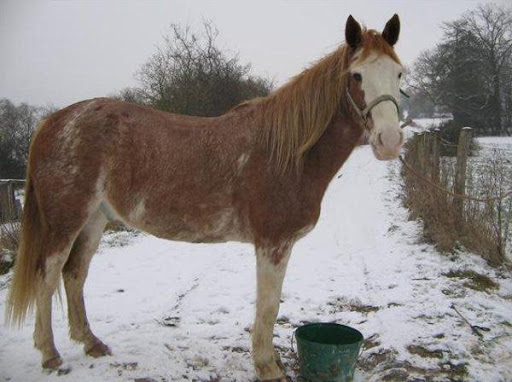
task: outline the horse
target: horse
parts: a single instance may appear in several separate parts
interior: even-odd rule
[[[63,361],[54,344],[51,319],[52,297],[62,277],[66,292],[70,337],[83,344],[85,353],[93,357],[109,356],[112,350],[92,332],[86,314],[83,290],[90,263],[108,220],[115,219],[160,238],[197,243],[240,241],[254,244],[257,268],[257,294],[255,319],[252,330],[252,358],[258,380],[286,380],[285,371],[272,342],[274,325],[278,313],[283,280],[294,243],[312,230],[319,218],[321,202],[328,185],[363,137],[367,137],[377,160],[397,159],[405,137],[399,126],[398,102],[400,78],[404,69],[394,49],[400,30],[400,18],[395,14],[386,24],[382,33],[364,28],[350,15],[345,23],[345,43],[269,95],[244,102],[219,117],[204,118],[172,114],[114,99],[98,98],[82,101],[58,111],[41,122],[31,142],[28,165],[20,244],[7,303],[6,320],[8,324],[21,326],[26,316],[36,310],[34,345],[42,353],[42,368],[57,370]]]

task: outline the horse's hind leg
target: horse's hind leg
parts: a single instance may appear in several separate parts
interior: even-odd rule
[[[42,352],[42,364],[43,368],[54,369],[61,365],[62,361],[54,343],[51,319],[52,309],[52,297],[59,284],[62,269],[68,257],[71,246],[72,239],[69,240],[69,244],[63,245],[61,240],[54,240],[54,235],[49,235],[48,240],[48,248],[52,250],[45,261],[44,268],[44,272],[39,276],[36,297],[36,304],[37,308],[34,335],[34,346]],[[53,248],[62,248],[59,250],[53,250]]]
[[[87,317],[84,301],[83,290],[90,262],[97,249],[107,220],[104,214],[98,210],[91,216],[86,224],[82,229],[74,243],[69,258],[64,267],[63,271],[63,275],[68,305],[68,314],[70,333],[72,339],[83,343],[86,354],[96,357],[104,356],[111,353],[109,347],[99,340],[93,333],[90,328]]]

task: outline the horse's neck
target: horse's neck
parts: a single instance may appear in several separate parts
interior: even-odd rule
[[[360,139],[363,132],[363,128],[355,122],[353,118],[344,112],[340,112],[333,120],[322,136],[316,144],[309,152],[305,158],[302,179],[302,184],[304,188],[311,188],[322,197],[327,187],[332,179],[347,159]]]

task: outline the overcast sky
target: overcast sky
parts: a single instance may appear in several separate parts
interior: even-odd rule
[[[213,20],[220,32],[220,41],[222,46],[233,51],[238,51],[243,62],[251,62],[254,73],[275,78],[277,84],[281,84],[312,62],[332,50],[343,41],[345,20],[350,13],[370,28],[381,30],[393,13],[398,13],[402,22],[402,32],[396,50],[404,63],[411,64],[422,50],[433,47],[442,37],[441,23],[458,17],[464,12],[477,6],[482,1],[462,0],[363,0],[309,1],[245,0],[227,1],[116,1],[108,0],[72,1],[0,0],[0,97],[36,105],[54,104],[61,107],[83,99],[110,94],[125,87],[138,85],[134,74],[162,42],[162,36],[168,32],[170,23],[187,24],[198,27],[203,19]]]

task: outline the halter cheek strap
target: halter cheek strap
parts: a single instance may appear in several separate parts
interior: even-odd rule
[[[350,93],[347,87],[346,91],[347,97],[357,114],[362,118],[366,125],[368,120],[368,116],[372,109],[379,104],[386,101],[391,101],[395,105],[398,115],[400,115],[400,108],[398,103],[396,99],[391,95],[385,94],[379,96],[373,100],[368,104],[366,108],[362,109],[355,102],[350,94]]]

